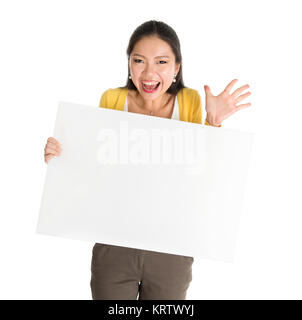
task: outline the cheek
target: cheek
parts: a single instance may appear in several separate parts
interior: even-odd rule
[[[166,81],[164,82],[169,82],[173,80],[174,75],[173,70],[169,68],[169,69],[166,70],[162,70],[161,75],[162,79]]]
[[[141,73],[142,73],[143,69],[142,67],[138,65],[139,66],[132,66],[131,73],[132,71],[132,75],[134,79],[139,78]]]
[[[133,63],[134,64],[130,64],[130,69],[132,74],[137,74],[141,71],[139,70],[143,67],[141,65]]]

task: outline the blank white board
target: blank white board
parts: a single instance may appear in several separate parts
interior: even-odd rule
[[[233,262],[237,235],[243,203],[254,134],[164,118],[69,103],[59,103],[54,136],[62,145],[62,155],[54,158],[48,164],[37,229],[38,233],[108,244],[173,254]]]

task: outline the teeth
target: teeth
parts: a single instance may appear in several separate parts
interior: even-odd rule
[[[160,82],[142,82],[143,84],[151,86],[154,85],[156,85]]]

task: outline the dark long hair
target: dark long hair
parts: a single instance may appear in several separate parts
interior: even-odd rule
[[[176,82],[172,82],[172,83],[167,92],[173,95],[176,95],[180,89],[185,88],[183,81],[182,70],[182,58],[179,39],[175,31],[169,26],[163,22],[159,21],[151,20],[144,23],[137,27],[131,36],[129,42],[127,50],[128,61],[129,63],[130,55],[136,43],[144,37],[156,35],[162,40],[169,44],[175,56],[175,62],[180,64],[180,68],[178,73],[176,77]],[[126,88],[137,91],[137,88],[129,77],[130,73],[129,66],[128,62],[128,73],[127,82],[125,86],[120,88]]]

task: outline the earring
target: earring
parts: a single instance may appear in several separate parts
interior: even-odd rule
[[[174,75],[173,83],[174,82],[175,84],[176,80],[176,75]]]
[[[129,75],[129,79],[132,79],[131,76],[132,75]]]

